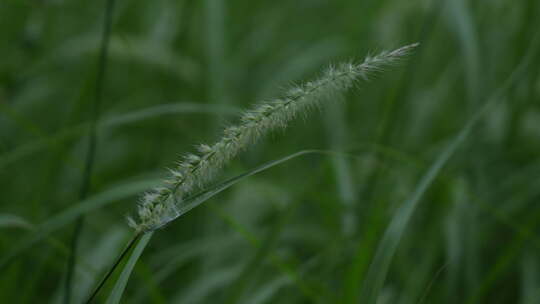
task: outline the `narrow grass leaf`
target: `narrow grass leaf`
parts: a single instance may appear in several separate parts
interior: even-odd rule
[[[214,303],[214,301],[209,299],[210,295],[217,290],[223,289],[227,284],[230,281],[240,273],[241,269],[238,264],[221,268],[215,269],[211,275],[204,276],[204,277],[178,292],[177,295],[173,296],[171,303],[193,304],[200,303]]]
[[[116,282],[114,287],[111,293],[106,302],[106,304],[115,304],[119,303],[122,296],[124,292],[134,267],[151,238],[154,232],[150,232],[143,235],[137,244],[137,245],[131,254],[120,275],[120,276]]]
[[[450,28],[455,31],[461,45],[463,56],[459,56],[463,61],[463,66],[465,70],[465,76],[468,96],[470,102],[478,101],[480,91],[482,87],[481,81],[484,78],[479,76],[481,72],[481,65],[482,59],[480,56],[481,52],[477,36],[477,32],[474,20],[471,15],[468,1],[460,0],[445,1],[448,6],[448,16],[451,20]]]
[[[540,269],[537,257],[535,254],[529,251],[525,253],[522,262],[522,272],[521,279],[522,283],[521,298],[521,304],[532,304],[536,302],[540,297]]]
[[[399,243],[414,211],[426,191],[437,176],[442,168],[465,139],[482,116],[495,104],[500,100],[504,93],[516,83],[524,75],[528,64],[540,45],[540,39],[538,36],[533,42],[529,52],[517,67],[513,71],[503,84],[494,92],[485,105],[480,108],[463,128],[460,132],[439,156],[424,175],[413,193],[397,211],[393,217],[378,246],[372,263],[371,264],[362,289],[361,303],[376,303],[377,298],[381,291],[389,269],[390,265]]]
[[[311,154],[327,154],[332,152],[320,150],[303,150],[273,161],[268,162],[260,166],[220,183],[207,188],[207,190],[201,192],[191,197],[186,199],[185,203],[178,211],[176,218],[181,216],[190,211],[194,208],[200,205],[214,196],[225,190],[244,179],[266,170],[283,163],[300,156]],[[169,223],[173,220],[171,220],[166,223]]]
[[[394,215],[377,248],[374,258],[364,282],[363,291],[364,300],[361,303],[375,303],[385,281],[391,261],[397,249],[399,243],[415,209],[426,191],[435,179],[443,167],[465,139],[472,129],[473,123],[469,123],[455,138],[445,149],[434,162],[422,178],[410,198],[396,211]],[[475,122],[476,120],[470,121]]]
[[[101,193],[75,204],[70,208],[51,218],[42,224],[36,227],[36,233],[25,238],[16,244],[11,246],[10,250],[5,253],[0,260],[0,270],[5,267],[15,258],[21,256],[22,253],[33,245],[45,239],[48,235],[72,222],[77,219],[80,215],[85,214],[131,196],[156,184],[156,181],[137,181],[117,186],[105,192]]]
[[[238,245],[238,238],[223,237],[213,238],[208,239],[188,241],[169,248],[165,248],[151,257],[149,264],[151,269],[157,269],[153,275],[153,284],[160,286],[183,266],[202,256],[206,252],[226,251]],[[149,300],[146,296],[150,293],[150,286],[145,285],[137,290],[130,300],[130,303],[144,303]]]
[[[122,246],[124,246],[125,241],[129,236],[130,232],[122,226],[115,226],[108,230],[108,231],[93,242],[91,248],[85,250],[81,250],[81,261],[84,261],[90,265],[92,270],[91,272],[82,273],[81,271],[77,271],[76,281],[77,283],[74,287],[74,296],[73,294],[74,303],[83,303],[87,295],[91,292],[94,285],[99,279],[100,274],[107,270],[107,267],[113,263],[118,252],[122,250]]]
[[[293,283],[307,299],[308,297],[311,303],[330,303],[333,301],[325,301],[321,296],[318,291],[313,288],[303,277],[303,274],[308,266],[310,266],[320,259],[323,253],[320,253],[308,260],[305,264],[306,268],[302,269],[295,265],[292,265],[279,256],[279,254],[271,252],[268,255],[271,264]],[[264,244],[258,237],[249,231],[249,229],[224,212],[218,207],[213,208],[213,209],[219,217],[223,219],[226,223],[247,241],[256,249],[260,249]]]
[[[19,216],[11,214],[0,214],[0,229],[3,228],[15,228],[32,229],[32,224],[23,218]]]
[[[154,106],[132,111],[125,113],[111,114],[107,117],[100,120],[97,124],[97,128],[101,130],[127,125],[148,119],[165,115],[199,113],[213,115],[229,115],[237,113],[237,109],[233,107],[201,104],[188,102],[179,102]],[[61,130],[54,134],[48,136],[44,136],[32,142],[21,145],[10,151],[0,155],[0,169],[31,155],[50,147],[55,147],[59,144],[68,140],[78,138],[87,128],[89,123],[85,123]]]

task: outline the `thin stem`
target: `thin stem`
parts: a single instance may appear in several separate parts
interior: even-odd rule
[[[144,233],[139,232],[134,235],[134,236],[130,241],[126,247],[122,252],[109,270],[93,292],[85,303],[87,304],[91,303],[93,299],[94,299],[118,266],[130,250],[135,245],[137,241],[143,234]]]
[[[104,26],[102,34],[96,81],[95,99],[92,105],[92,115],[89,128],[89,132],[88,147],[83,174],[83,178],[80,190],[79,197],[82,200],[87,197],[90,187],[90,183],[95,160],[97,144],[97,136],[96,125],[100,115],[100,109],[103,97],[103,89],[107,64],[108,50],[112,24],[112,20],[114,4],[115,0],[107,0],[105,8]],[[69,304],[71,301],[72,289],[72,285],[75,268],[77,261],[77,250],[79,241],[84,225],[84,216],[81,215],[77,220],[75,226],[70,246],[70,254],[67,267],[64,295],[64,303]]]

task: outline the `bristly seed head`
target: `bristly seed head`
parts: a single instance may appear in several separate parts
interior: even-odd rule
[[[144,194],[139,202],[138,215],[138,222],[128,217],[128,224],[138,231],[146,232],[160,228],[179,216],[179,208],[185,203],[185,199],[196,190],[205,186],[213,177],[216,172],[239,153],[255,142],[270,131],[280,128],[285,128],[288,122],[293,119],[299,114],[304,114],[310,109],[316,107],[321,103],[352,87],[359,80],[366,80],[370,75],[398,62],[412,51],[419,43],[415,43],[389,52],[385,51],[373,56],[367,56],[361,64],[346,63],[335,66],[329,66],[318,79],[293,87],[286,92],[283,98],[277,99],[260,104],[253,109],[246,112],[241,116],[239,125],[226,128],[222,138],[213,145],[200,144],[197,148],[198,154],[187,154],[177,163],[176,168],[169,169],[169,177],[164,181],[165,186],[156,188]]]

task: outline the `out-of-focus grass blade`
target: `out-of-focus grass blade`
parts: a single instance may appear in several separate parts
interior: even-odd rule
[[[391,261],[397,249],[398,245],[412,215],[425,192],[437,176],[440,171],[459,146],[465,139],[471,130],[473,124],[469,123],[443,151],[431,166],[422,178],[411,196],[395,213],[377,248],[373,261],[371,264],[364,282],[362,295],[364,300],[360,303],[375,303],[385,281]]]
[[[450,20],[449,29],[455,31],[455,35],[461,48],[461,53],[458,57],[461,62],[464,78],[465,91],[468,101],[468,113],[473,113],[473,110],[481,100],[485,77],[481,76],[483,58],[481,56],[481,50],[477,33],[476,21],[472,16],[470,7],[472,2],[463,0],[453,0],[449,1],[445,1],[448,8],[448,16]],[[477,209],[471,206],[464,214],[460,214],[458,219],[461,229],[467,229],[468,233],[459,236],[466,244],[460,254],[464,254],[462,263],[465,263],[465,275],[466,285],[474,290],[479,280],[479,251],[477,247],[480,241],[478,237],[477,229],[478,221],[475,220]]]
[[[134,267],[151,238],[154,232],[150,232],[144,234],[138,242],[137,245],[131,254],[120,275],[120,276],[116,282],[114,287],[105,304],[115,304],[119,303]]]
[[[528,252],[525,255],[522,262],[522,278],[521,276],[522,283],[521,300],[521,304],[535,304],[540,297],[540,269],[537,256],[535,253]]]
[[[311,285],[306,282],[297,266],[291,265],[285,261],[277,254],[271,252],[268,254],[270,263],[294,283],[297,288],[301,291],[304,296],[310,299],[310,303],[327,303],[331,301],[325,301]],[[235,230],[255,248],[258,249],[265,245],[258,237],[249,231],[249,229],[224,212],[218,207],[214,207],[213,209],[219,217],[223,219],[231,228]],[[319,254],[307,261],[305,266],[310,266],[320,258],[322,254]],[[328,249],[332,249],[331,245]]]
[[[254,281],[258,274],[257,270],[261,268],[268,255],[273,251],[279,237],[286,223],[297,204],[297,203],[289,206],[280,212],[280,217],[272,226],[265,237],[261,241],[252,258],[248,259],[242,268],[241,272],[229,286],[226,294],[224,303],[234,304],[239,302],[246,290],[248,290],[251,282]]]
[[[141,192],[148,189],[157,184],[157,181],[137,181],[117,186],[112,189],[94,196],[75,204],[70,208],[46,221],[46,222],[36,227],[36,233],[25,238],[15,245],[7,252],[3,256],[0,260],[0,269],[4,268],[10,262],[16,257],[36,243],[44,239],[50,234],[75,220],[79,216],[90,212],[109,204]]]
[[[238,264],[224,268],[214,270],[212,274],[203,276],[201,279],[190,285],[186,288],[179,291],[173,298],[172,303],[192,304],[199,303],[213,303],[213,300],[208,301],[208,296],[214,291],[223,287],[239,273],[241,269]]]
[[[181,102],[177,103],[173,103],[160,105],[138,110],[128,113],[117,115],[110,115],[111,117],[104,120],[101,127],[105,128],[110,127],[114,127],[143,120],[154,117],[165,115],[184,113],[185,114],[200,113],[205,114],[224,115],[229,114],[229,115],[238,113],[239,109],[230,106],[206,104],[191,102]]]
[[[526,71],[526,67],[535,54],[540,45],[540,37],[536,37],[529,51],[525,57],[501,86],[493,94],[482,108],[480,108],[448,146],[441,153],[422,178],[410,198],[397,210],[383,236],[380,242],[363,284],[362,289],[361,303],[376,303],[379,294],[382,288],[388,272],[391,261],[397,249],[398,245],[410,219],[420,200],[427,189],[439,173],[442,168],[459,146],[466,138],[474,126],[480,119],[494,104],[500,100],[504,93],[510,88],[523,76]]]
[[[278,277],[267,283],[260,286],[241,302],[243,304],[260,304],[267,303],[283,288],[294,284],[298,286],[307,284],[298,281],[297,279],[305,275],[308,270],[318,267],[325,262],[327,257],[324,252],[321,252],[308,260],[298,267],[297,266],[298,271],[294,277],[287,273],[283,273]],[[314,299],[309,299],[313,302],[318,301]]]
[[[437,246],[432,245],[436,242],[430,242],[434,239],[438,239],[440,237],[431,232],[430,235],[425,238],[426,242],[426,256],[422,255],[422,259],[418,261],[418,264],[413,266],[402,263],[399,264],[403,270],[400,272],[409,274],[411,278],[416,278],[413,280],[408,280],[404,283],[404,287],[399,302],[405,304],[421,304],[429,294],[431,289],[435,283],[440,280],[440,274],[446,267],[445,265],[437,266],[440,253]]]
[[[4,229],[15,228],[23,229],[29,233],[35,232],[37,227],[28,221],[21,217],[16,215],[8,214],[0,214],[0,229]],[[67,256],[68,254],[68,249],[64,243],[52,237],[48,237],[43,240],[48,242],[50,246],[56,250],[56,255],[58,258],[58,260]],[[79,270],[85,274],[89,272],[90,267],[86,264],[82,263]]]
[[[109,118],[105,118],[99,121],[97,125],[97,129],[105,129],[117,127],[128,124],[159,116],[183,113],[199,113],[216,115],[233,114],[237,113],[237,109],[233,107],[185,102],[173,103],[155,106],[122,114],[111,114]],[[35,141],[18,147],[11,151],[0,156],[0,169],[27,156],[31,155],[49,146],[55,146],[64,141],[75,138],[82,134],[87,129],[88,123],[74,126],[47,137],[44,137]]]
[[[142,38],[134,36],[124,36],[113,35],[110,40],[109,52],[111,60],[123,62],[128,60],[137,64],[143,64],[156,67],[175,75],[183,80],[192,82],[197,80],[201,74],[201,68],[198,62],[187,56],[180,54],[169,46],[162,43],[157,43],[151,39]],[[24,69],[21,73],[23,75],[32,74],[48,68],[50,65],[87,56],[91,56],[98,52],[99,35],[80,35],[73,39],[65,41],[62,46],[53,51],[49,56],[45,57]]]
[[[150,263],[152,269],[157,269],[153,275],[153,284],[159,286],[175,273],[183,266],[194,259],[201,256],[207,252],[227,251],[238,244],[238,239],[226,237],[220,237],[218,238],[209,238],[201,240],[196,240],[176,245],[171,248],[165,248],[152,257]],[[150,291],[147,285],[138,289],[136,293],[130,298],[130,303],[144,303],[149,300],[145,297]]]
[[[454,205],[449,211],[446,217],[445,226],[445,243],[446,259],[448,262],[448,267],[446,275],[446,293],[447,291],[446,297],[449,302],[456,302],[460,296],[458,291],[461,266],[464,264],[462,260],[464,255],[465,248],[464,250],[465,243],[463,238],[466,236],[464,224],[464,215],[466,213],[469,206],[467,198],[467,185],[464,181],[460,180],[454,183],[452,187]]]
[[[343,206],[342,225],[342,230],[346,236],[350,236],[354,231],[357,225],[356,218],[352,209],[357,199],[355,184],[351,170],[351,165],[348,159],[337,156],[332,158],[333,167],[341,202]],[[326,123],[327,137],[333,149],[338,150],[342,149],[345,145],[348,137],[347,130],[344,103],[337,102],[328,107]]]
[[[163,248],[150,257],[150,264],[152,268],[161,269],[163,270],[157,272],[155,276],[158,277],[160,272],[168,272],[168,267],[174,264],[179,263],[194,257],[205,251],[210,251],[217,248],[221,248],[225,246],[234,246],[238,242],[238,238],[232,238],[220,236],[221,237],[211,237],[184,242],[178,244],[174,244],[166,248]]]
[[[222,0],[205,0],[201,3],[203,7],[205,23],[205,34],[203,40],[205,44],[205,56],[208,63],[208,86],[207,88],[211,103],[216,104],[227,104],[230,102],[228,94],[228,85],[229,79],[227,75],[228,72],[226,54],[228,48],[226,44],[226,36],[225,31],[228,24],[225,21],[226,7],[230,2]]]
[[[531,241],[539,227],[540,219],[540,214],[537,212],[531,212],[525,217],[523,219],[526,229],[522,231],[510,242],[505,246],[502,252],[491,266],[487,274],[485,275],[477,288],[473,290],[472,295],[463,303],[472,304],[485,302],[485,299],[495,284],[505,278],[505,275],[512,271],[511,266],[515,265],[517,260],[523,252],[526,245],[530,245]]]
[[[9,214],[0,214],[0,229],[3,228],[15,228],[32,229],[33,225],[21,217],[15,215]]]
[[[287,285],[291,283],[291,279],[285,276],[281,276],[273,280],[259,288],[250,298],[242,302],[246,304],[261,304],[266,303],[282,288]]]
[[[451,19],[451,24],[450,28],[456,31],[456,35],[462,48],[463,56],[463,65],[466,72],[465,75],[468,94],[470,102],[479,101],[479,89],[481,89],[480,64],[481,63],[480,52],[476,30],[472,16],[468,7],[470,4],[463,0],[452,0],[445,2],[449,9],[449,14],[448,15]]]

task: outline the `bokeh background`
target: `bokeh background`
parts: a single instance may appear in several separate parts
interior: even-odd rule
[[[123,297],[123,303],[371,303],[449,303],[539,303],[540,299],[540,105],[540,2],[536,0],[384,0],[305,0],[293,1],[199,0],[114,1],[107,60],[100,65],[100,47],[106,19],[106,1],[0,0],[0,303],[82,303],[133,234],[123,218],[135,212],[138,195],[158,181],[180,156],[202,142],[210,143],[220,137],[220,128],[234,122],[240,110],[262,100],[280,96],[289,85],[316,77],[326,65],[419,41],[421,45],[407,61],[361,84],[333,102],[258,143],[224,169],[216,181],[236,176],[266,162],[312,148],[340,152],[335,154],[305,154],[241,181],[156,233],[136,266]],[[67,272],[74,234],[78,241],[69,301],[65,301]],[[94,161],[87,162],[93,120],[95,124]],[[117,274],[98,296],[97,304],[105,301]],[[79,213],[85,215],[81,225],[77,225]]]

